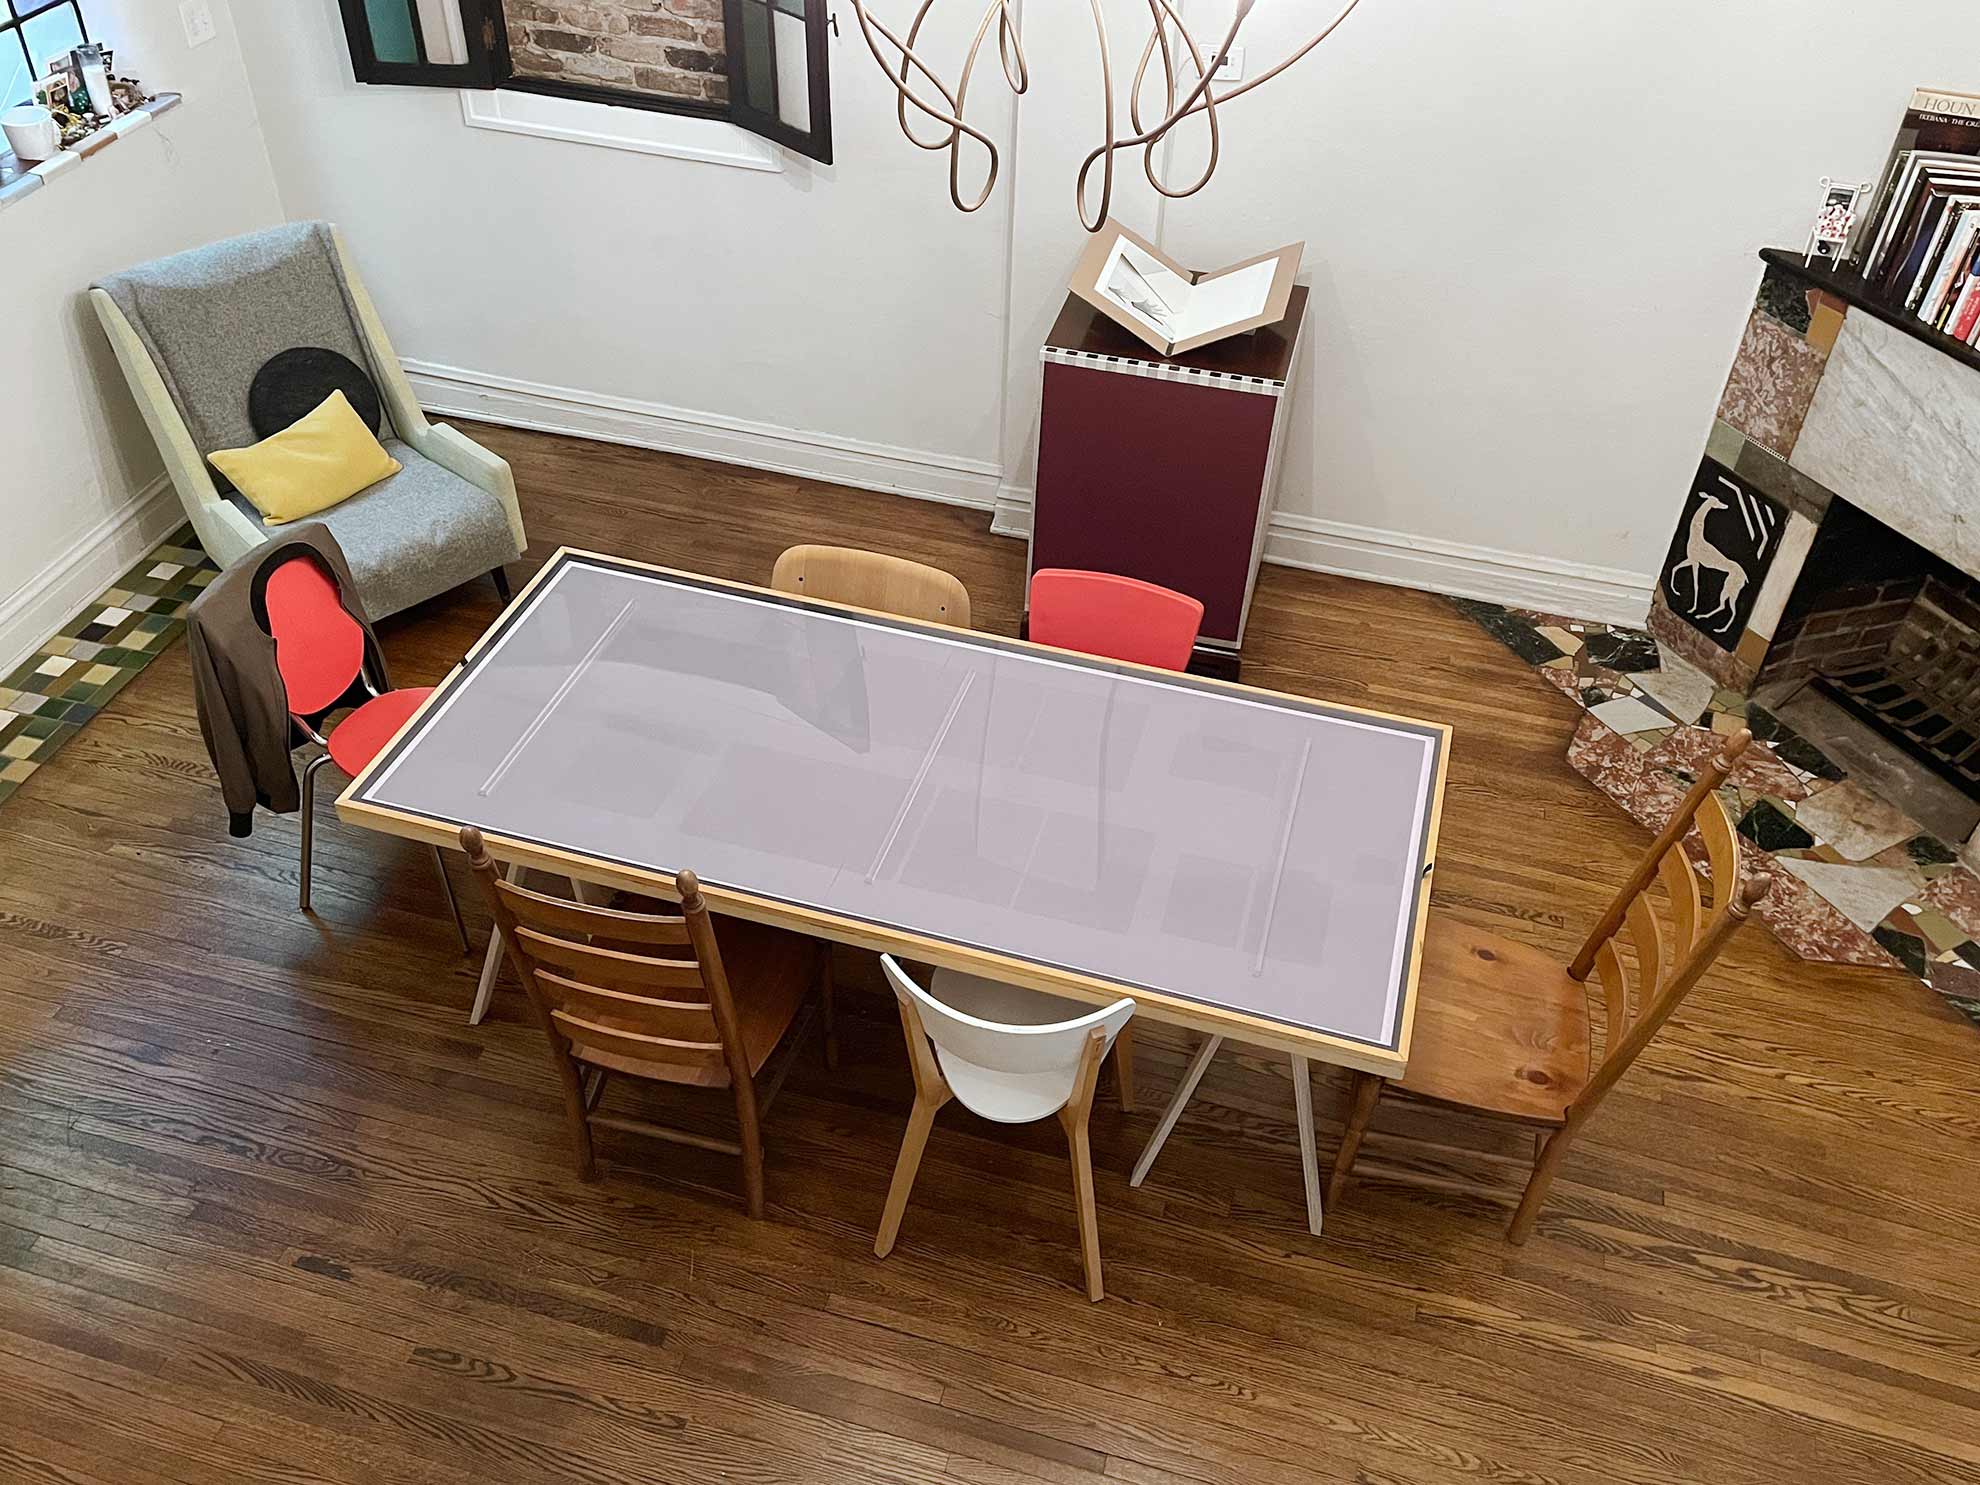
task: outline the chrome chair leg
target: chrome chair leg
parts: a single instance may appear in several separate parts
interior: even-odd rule
[[[299,899],[299,909],[306,912],[310,909],[314,822],[315,777],[319,769],[331,761],[327,752],[313,758],[304,768],[301,787],[301,865]]]
[[[455,927],[464,953],[468,952],[471,946],[459,904],[440,848],[436,845],[431,847],[434,863],[441,879]]]

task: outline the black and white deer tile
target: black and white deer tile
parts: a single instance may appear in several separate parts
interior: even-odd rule
[[[1727,652],[1735,649],[1746,628],[1760,585],[1776,552],[1786,521],[1786,510],[1778,501],[1757,491],[1714,458],[1702,458],[1659,583],[1668,608]]]

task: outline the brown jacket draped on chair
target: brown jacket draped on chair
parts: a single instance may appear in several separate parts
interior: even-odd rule
[[[291,752],[304,739],[292,721],[263,602],[266,574],[300,549],[310,549],[334,577],[344,607],[364,630],[365,671],[382,691],[390,686],[384,658],[368,619],[357,604],[356,589],[341,549],[325,524],[312,522],[295,525],[278,538],[250,550],[214,580],[188,610],[188,637],[198,720],[229,811],[231,835],[249,836],[256,804],[278,813],[294,813],[300,806],[300,790]]]

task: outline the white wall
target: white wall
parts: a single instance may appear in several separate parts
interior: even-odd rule
[[[102,275],[222,236],[275,224],[282,214],[225,0],[212,0],[219,36],[198,50],[187,49],[176,6],[156,0],[92,0],[87,10],[93,34],[116,47],[119,70],[186,98],[178,107],[0,212],[0,477],[0,672],[12,666],[183,518],[173,496],[152,486],[163,468],[84,294],[89,282]]]
[[[1980,88],[1980,11],[1967,0],[1910,0],[1903,24],[1852,0],[1506,0],[1366,0],[1331,42],[1226,113],[1224,166],[1203,195],[1159,207],[1127,158],[1116,212],[1206,268],[1301,237],[1313,298],[1272,552],[1279,559],[1616,617],[1638,613],[1701,447],[1758,276],[1757,247],[1801,240],[1823,175],[1874,175],[1914,84]],[[340,220],[407,358],[456,372],[428,384],[509,386],[482,411],[977,502],[999,488],[1020,523],[1034,459],[1038,346],[1081,240],[1071,203],[1072,171],[1099,128],[1085,5],[1024,0],[1034,77],[994,201],[969,218],[947,205],[942,160],[899,139],[890,100],[844,4],[833,62],[839,164],[770,175],[465,129],[453,95],[354,85],[332,0],[244,12],[243,39],[288,214]],[[1327,4],[1261,3],[1244,38],[1251,72],[1274,60]],[[1138,50],[1133,0],[1109,0],[1123,76]],[[982,117],[997,138],[1011,129],[1000,101]],[[1212,27],[1229,0],[1189,0]],[[977,95],[1002,98],[993,61]]]
[[[966,218],[943,206],[935,159],[902,142],[847,7],[834,71],[836,166],[789,156],[779,175],[465,127],[453,92],[355,85],[335,0],[302,0],[242,13],[243,34],[289,216],[331,218],[343,229],[403,359],[631,404],[650,421],[685,414],[816,436],[828,445],[877,450],[910,471],[918,461],[973,470],[985,496],[996,484],[1003,347],[1004,201]]]
[[[1366,0],[1330,41],[1285,75],[1227,110],[1224,164],[1209,189],[1166,212],[1163,244],[1186,261],[1209,265],[1304,237],[1313,319],[1280,507],[1291,515],[1538,557],[1543,581],[1562,563],[1653,573],[1668,543],[1757,284],[1759,246],[1801,244],[1819,199],[1819,177],[1875,177],[1914,85],[1980,90],[1980,10],[1967,0],[1907,0],[1900,25],[1889,8],[1838,0],[1523,0],[1490,6],[1442,0]],[[1249,25],[1248,66],[1285,53],[1311,13],[1307,5],[1259,4]],[[1196,0],[1192,13],[1229,12],[1213,0]]]

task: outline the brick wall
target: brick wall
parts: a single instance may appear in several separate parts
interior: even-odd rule
[[[503,0],[513,67],[517,76],[571,82],[675,99],[720,102],[727,99],[726,55],[723,35],[722,0]]]
[[[1834,675],[1881,665],[1912,615],[1927,579],[1917,576],[1846,585],[1824,595],[1793,627],[1775,637],[1759,679],[1761,684],[1802,681],[1820,673]]]

